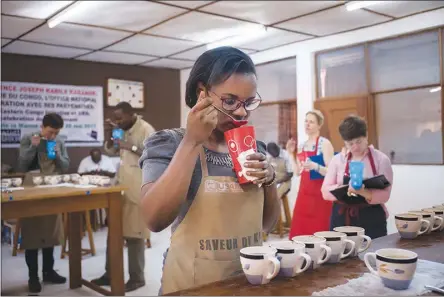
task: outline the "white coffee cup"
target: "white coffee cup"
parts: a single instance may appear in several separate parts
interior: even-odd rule
[[[326,239],[326,245],[330,247],[332,251],[331,250],[331,255],[327,263],[338,263],[342,259],[346,258],[352,254],[355,248],[355,242],[349,239],[347,239],[347,235],[344,233],[333,231],[325,231],[321,232],[317,232],[313,234],[316,236],[322,237]]]
[[[332,251],[330,247],[326,245],[326,240],[325,238],[313,235],[303,235],[297,236],[292,238],[292,241],[305,244],[305,252],[312,258],[311,268],[314,269],[318,268],[320,265],[328,261],[331,255]]]
[[[395,223],[399,233],[402,238],[409,239],[413,239],[420,235],[421,235],[428,231],[431,223],[427,220],[422,218],[421,214],[409,213],[404,213],[395,215]]]
[[[428,212],[433,212],[435,216],[435,221],[437,217],[440,218],[441,218],[441,223],[439,226],[438,230],[440,231],[444,230],[444,207],[442,208],[426,208],[421,210]]]
[[[64,174],[63,176],[62,174],[62,180],[65,184],[66,183],[70,182],[71,178],[72,177],[68,174]]]
[[[3,178],[5,179],[1,179],[1,186],[4,187],[11,187],[12,183],[12,180],[7,178]]]
[[[42,184],[43,182],[43,177],[41,176],[33,176],[32,179],[34,185],[38,186]]]
[[[90,180],[88,176],[81,176],[78,181],[79,184],[82,185],[88,185],[90,184]]]
[[[442,223],[442,221],[443,219],[439,217],[435,217],[434,213],[433,212],[417,211],[409,211],[409,213],[412,213],[417,214],[422,216],[422,218],[428,220],[430,223],[428,230],[424,233],[429,234],[433,231],[435,231],[439,229]]]
[[[70,177],[72,182],[78,182],[80,178],[80,175],[78,174],[71,174]]]
[[[416,270],[418,255],[412,251],[394,248],[379,249],[374,253],[369,253],[365,254],[364,259],[365,264],[372,274],[379,276],[386,287],[396,290],[404,290],[408,288],[414,276]],[[376,261],[376,269],[373,268],[370,262],[371,257],[375,263]]]
[[[19,187],[21,186],[23,182],[22,178],[16,177],[18,178],[13,178],[11,179],[12,183],[13,186],[15,187]]]
[[[311,265],[311,257],[305,253],[305,244],[293,242],[294,241],[278,241],[274,242],[269,242],[270,247],[277,249],[277,257],[280,262],[280,267],[279,276],[289,277],[293,277],[307,270]]]
[[[339,232],[344,233],[347,235],[347,239],[351,240],[355,242],[355,247],[350,255],[350,257],[354,257],[358,256],[358,254],[363,252],[367,250],[370,246],[372,241],[370,237],[365,235],[365,229],[360,227],[352,226],[343,226],[339,227],[335,227],[333,230]]]
[[[249,282],[253,285],[261,285],[269,283],[278,273],[280,269],[280,263],[276,256],[277,250],[274,248],[263,246],[255,246],[253,247],[247,247],[240,250],[240,259],[243,270],[246,277]]]

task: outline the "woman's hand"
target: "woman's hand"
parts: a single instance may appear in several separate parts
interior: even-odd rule
[[[309,159],[307,159],[302,166],[304,170],[308,171],[313,170],[317,170],[318,168],[318,164],[314,162]]]
[[[187,121],[186,133],[184,139],[191,141],[197,145],[201,144],[209,138],[213,131],[216,127],[218,119],[218,113],[216,109],[212,106],[213,101],[211,97],[205,97],[205,92],[202,91],[199,96],[197,104],[192,108],[188,116]]]
[[[269,162],[264,154],[260,153],[253,153],[255,154],[248,155],[247,158],[248,161],[244,163],[245,168],[257,169],[254,171],[247,171],[247,174],[252,177],[256,177],[259,178],[253,181],[254,184],[258,184],[269,183],[273,181],[274,175],[274,169]]]
[[[287,152],[291,154],[294,154],[296,150],[296,141],[294,139],[290,139],[287,141],[286,148]]]
[[[363,197],[369,202],[372,200],[372,196],[370,191],[367,189],[365,189],[365,185],[363,183],[361,188],[357,190],[352,187],[351,184],[349,184],[348,193],[353,196],[359,195]]]

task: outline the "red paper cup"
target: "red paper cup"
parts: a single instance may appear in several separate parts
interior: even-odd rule
[[[241,184],[249,183],[255,179],[254,177],[250,177],[245,174],[246,170],[243,166],[243,164],[246,160],[246,156],[251,154],[257,152],[256,140],[254,128],[253,126],[244,126],[227,131],[224,133],[226,142],[229,149],[229,152],[232,159],[234,169],[239,182]]]

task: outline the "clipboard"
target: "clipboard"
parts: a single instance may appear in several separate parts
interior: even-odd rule
[[[348,189],[349,185],[343,185],[331,191],[330,192],[335,196],[337,200],[347,204],[368,204],[365,198],[360,195],[352,196],[348,196]],[[391,185],[390,183],[384,175],[379,175],[363,180],[363,183],[367,189],[379,189],[381,190],[386,188]]]

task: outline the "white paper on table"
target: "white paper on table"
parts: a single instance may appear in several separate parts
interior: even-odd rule
[[[49,185],[40,185],[35,187],[40,188],[45,188],[62,187],[72,187],[75,185],[71,183],[59,183],[61,184]]]
[[[82,185],[78,184],[80,185],[74,185],[71,187],[78,188],[95,188],[98,186],[94,185]]]
[[[3,189],[2,187],[2,191],[11,192],[20,190],[24,190],[24,187],[8,187]]]
[[[423,286],[428,285],[438,287],[444,286],[444,264],[423,260],[418,260],[415,275],[409,288],[405,290],[395,290],[385,287],[379,277],[370,273],[366,273],[362,276],[358,278],[350,280],[345,284],[325,289],[321,291],[312,293],[312,296],[418,296],[431,292]]]
[[[249,150],[242,152],[238,155],[237,159],[242,169],[241,174],[249,181],[253,181],[259,178],[255,177],[254,177],[247,175],[247,171],[258,171],[261,169],[249,168],[244,167],[244,164],[247,160],[247,156],[255,153],[256,152],[252,149],[249,149]],[[255,161],[251,161],[249,162],[253,162]]]

